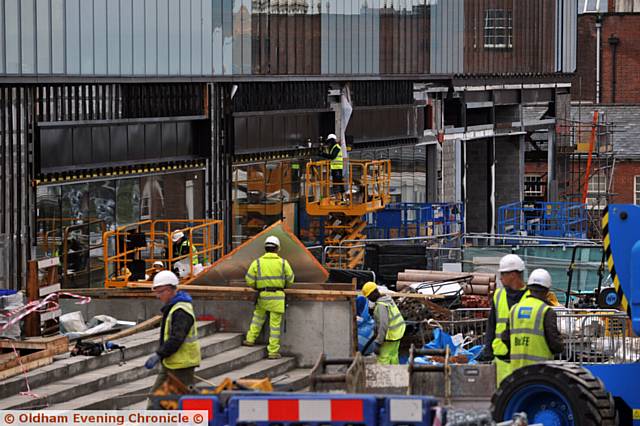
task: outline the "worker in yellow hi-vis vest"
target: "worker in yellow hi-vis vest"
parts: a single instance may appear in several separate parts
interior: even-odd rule
[[[327,138],[326,143],[329,148],[327,152],[320,153],[324,157],[330,159],[330,165],[332,184],[332,195],[336,194],[340,194],[340,198],[345,191],[344,176],[344,156],[341,145],[337,140],[336,134],[330,134]]]
[[[399,364],[399,347],[406,328],[405,322],[398,308],[393,300],[390,296],[381,294],[374,282],[366,282],[362,289],[362,293],[370,301],[375,304],[374,313],[374,317],[376,328],[376,337],[374,343],[374,352],[377,356],[378,363],[383,364]]]
[[[496,367],[496,373],[497,385],[499,386],[503,379],[510,374],[509,353],[508,346],[503,343],[502,334],[507,326],[511,307],[519,302],[527,291],[524,276],[525,265],[520,257],[514,254],[509,254],[501,258],[499,265],[500,280],[504,288],[497,289],[493,295],[487,327],[485,348],[483,355],[483,359],[492,359]]]
[[[161,324],[159,349],[147,359],[144,366],[148,369],[152,369],[161,362],[161,370],[151,390],[151,394],[166,381],[170,373],[187,386],[195,383],[194,375],[195,367],[199,366],[201,361],[201,353],[197,330],[197,324],[191,296],[187,292],[177,290],[179,279],[172,271],[159,271],[153,279],[152,289],[155,295],[164,305],[161,309],[163,318]],[[147,408],[151,409],[152,405],[150,399]]]
[[[563,341],[557,326],[557,315],[547,302],[548,293],[552,285],[550,273],[543,269],[536,269],[531,274],[528,281],[528,293],[522,298],[520,302],[511,308],[509,322],[506,329],[502,334],[502,340],[508,346],[510,351],[511,373],[522,367],[554,359],[554,355],[562,352],[564,348]]]
[[[294,283],[294,274],[289,263],[278,255],[280,248],[280,240],[275,236],[269,236],[265,242],[265,254],[252,262],[246,274],[245,279],[248,285],[259,292],[249,330],[243,343],[246,346],[253,346],[266,320],[267,313],[269,317],[269,339],[267,348],[269,359],[281,359],[280,350],[281,326],[283,316],[285,312],[285,294],[283,290]]]

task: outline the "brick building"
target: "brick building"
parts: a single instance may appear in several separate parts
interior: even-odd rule
[[[579,6],[581,13],[578,18],[577,67],[572,86],[572,99],[587,102],[612,104],[617,103],[631,104],[640,102],[640,35],[640,2],[631,0],[612,0],[606,1],[583,0]]]

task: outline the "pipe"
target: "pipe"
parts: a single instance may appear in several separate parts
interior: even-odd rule
[[[596,94],[595,101],[598,105],[601,102],[600,97],[601,67],[601,31],[602,27],[601,18],[599,14],[596,19],[595,27],[596,29]]]
[[[610,46],[612,50],[612,72],[611,91],[612,89],[611,98],[611,103],[616,103],[616,90],[617,80],[616,76],[617,62],[617,47],[620,41],[620,39],[614,35],[611,35],[608,40]]]

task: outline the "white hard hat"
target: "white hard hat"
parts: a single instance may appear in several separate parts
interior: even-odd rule
[[[159,267],[164,267],[164,263],[163,262],[158,260],[159,261],[154,261],[152,265],[154,267],[158,266]]]
[[[181,231],[175,231],[172,235],[172,240],[174,243],[178,241],[182,238],[184,237],[184,233]]]
[[[508,254],[501,258],[499,264],[499,272],[508,272],[517,271],[521,272],[525,270],[525,265],[522,259],[518,255],[512,254]]]
[[[548,271],[544,269],[536,269],[532,271],[528,279],[528,285],[538,285],[547,289],[550,289],[552,286],[552,280],[550,275]]]
[[[176,287],[178,286],[179,280],[177,276],[173,272],[169,271],[161,271],[155,275],[152,286],[152,289],[155,289],[159,287],[170,285]]]
[[[277,236],[269,236],[265,241],[265,246],[270,245],[271,245],[275,246],[279,248],[280,246],[280,242]]]
[[[330,134],[327,136],[327,140],[337,140],[337,136],[334,134]]]

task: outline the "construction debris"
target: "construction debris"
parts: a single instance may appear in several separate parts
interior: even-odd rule
[[[445,283],[450,284],[458,284],[465,295],[476,295],[487,296],[495,292],[496,278],[495,274],[475,272],[465,273],[425,270],[406,269],[405,271],[398,274],[397,288],[400,290],[409,287],[413,288],[420,292],[420,290],[434,292],[434,286],[441,286]]]

